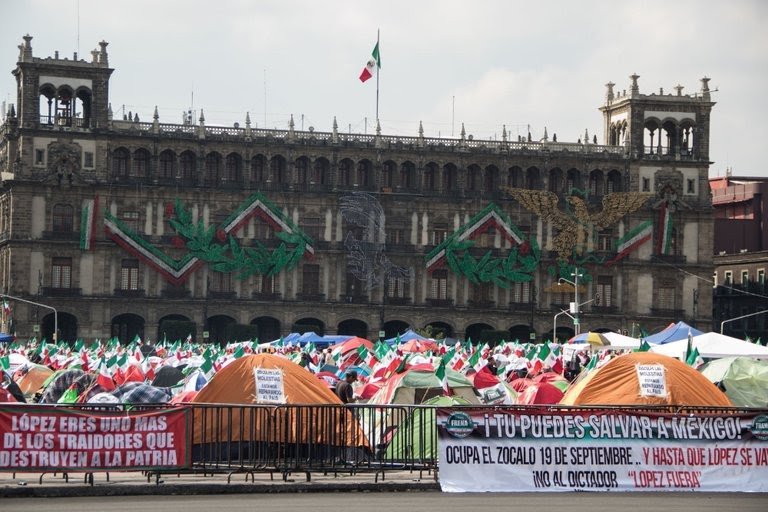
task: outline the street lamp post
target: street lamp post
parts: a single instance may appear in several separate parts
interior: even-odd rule
[[[57,310],[51,306],[44,304],[31,301],[21,298],[12,296],[5,294],[0,294],[0,298],[8,298],[14,300],[45,308],[52,310],[54,315],[54,327],[53,340],[54,342],[58,341],[58,317]]]
[[[575,268],[573,273],[570,275],[574,277],[574,281],[571,281],[562,277],[558,279],[558,286],[564,282],[571,284],[574,288],[574,301],[571,305],[570,312],[574,315],[572,316],[575,336],[580,333],[579,306],[579,290],[578,285],[579,277],[583,274],[580,274],[578,268]]]

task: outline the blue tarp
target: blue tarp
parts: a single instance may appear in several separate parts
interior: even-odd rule
[[[0,333],[0,343],[9,343],[13,341],[15,337],[13,335],[4,333]]]
[[[673,324],[656,334],[644,338],[647,343],[654,344],[664,344],[688,338],[689,332],[693,336],[697,336],[703,334],[703,332],[694,328],[682,321]]]
[[[384,341],[391,346],[397,344],[398,342],[403,343],[416,339],[419,340],[424,340],[428,339],[422,336],[410,329],[409,329],[398,337],[391,338]]]
[[[329,335],[321,336],[311,331],[302,334],[296,333],[291,333],[282,338],[282,341],[285,346],[304,346],[312,342],[317,348],[325,348],[331,345],[350,339],[353,335]],[[269,345],[277,345],[280,343],[280,339],[271,341]]]

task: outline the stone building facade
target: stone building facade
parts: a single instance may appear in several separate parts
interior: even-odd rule
[[[484,330],[509,331],[510,338],[539,340],[572,335],[575,330],[650,330],[680,319],[711,325],[711,293],[707,281],[712,275],[713,217],[708,179],[711,99],[705,78],[695,94],[640,94],[637,75],[632,75],[629,90],[616,93],[609,83],[603,105],[604,135],[571,142],[525,137],[477,141],[463,132],[455,139],[427,137],[421,129],[412,137],[339,133],[334,122],[333,132],[286,130],[255,129],[246,113],[242,127],[206,127],[204,115],[172,124],[130,116],[113,117],[110,105],[107,43],[102,41],[89,60],[33,57],[31,36],[25,36],[16,67],[17,101],[5,113],[0,129],[0,290],[12,299],[2,322],[19,336],[52,336],[55,327],[62,338],[161,337],[169,320],[193,322],[195,336],[221,341],[232,325],[256,325],[263,340],[309,326],[322,332],[376,337],[428,326],[448,336],[480,338]]]

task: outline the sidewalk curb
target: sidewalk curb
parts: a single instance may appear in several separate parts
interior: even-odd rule
[[[120,496],[171,495],[255,494],[274,493],[329,493],[352,492],[410,492],[441,491],[438,482],[357,483],[307,483],[255,484],[176,484],[125,485],[121,484],[89,486],[84,485],[68,486],[40,486],[8,487],[0,488],[0,498],[36,498]]]

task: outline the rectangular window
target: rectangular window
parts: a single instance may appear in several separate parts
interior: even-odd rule
[[[406,230],[403,228],[392,228],[386,230],[386,245],[399,245],[407,243],[406,238]]]
[[[530,289],[531,291],[530,282],[524,282],[520,283],[514,283],[512,299],[512,302],[517,303],[530,303],[531,299]]]
[[[94,153],[92,152],[84,152],[84,160],[83,167],[86,168],[94,168]]]
[[[642,191],[645,192],[650,192],[650,178],[644,177],[642,179]]]
[[[687,186],[686,193],[689,194],[695,194],[695,180],[693,179],[687,179]]]
[[[713,276],[713,288],[716,288],[718,285],[718,274],[716,271]]]
[[[316,241],[320,239],[321,235],[322,223],[320,217],[306,217],[303,222],[303,229],[307,235]]]
[[[354,297],[360,297],[364,295],[363,291],[363,287],[364,283],[360,280],[351,272],[347,271],[345,281],[345,293],[349,301]]]
[[[121,273],[120,290],[138,290],[139,274],[139,264],[137,259],[123,259],[121,266]]]
[[[729,287],[732,283],[732,271],[725,271],[724,276],[724,285]]]
[[[134,232],[139,232],[140,228],[139,225],[140,219],[140,215],[138,211],[124,211],[121,216],[121,219],[124,224]]]
[[[605,230],[598,233],[597,238],[597,250],[600,251],[611,252],[613,249],[613,238],[614,238],[612,230]]]
[[[660,310],[671,311],[675,309],[675,285],[673,281],[665,280],[660,282],[656,289],[656,299],[654,302],[655,307]]]
[[[320,294],[320,267],[316,264],[305,264],[302,268],[302,293],[306,295],[316,295]]]
[[[597,292],[600,296],[598,305],[605,307],[613,307],[612,298],[612,288],[613,276],[598,276],[597,283]]]
[[[276,293],[276,286],[274,276],[262,275],[256,277],[256,292],[263,294],[269,294]]]
[[[444,300],[448,298],[448,280],[447,278],[448,274],[446,269],[440,269],[432,272],[431,276],[430,291],[430,298]]]
[[[757,272],[757,283],[762,286],[765,284],[765,269],[758,269]]]
[[[51,284],[51,288],[66,289],[71,288],[72,270],[72,258],[64,257],[56,257],[52,259]]]
[[[491,300],[491,288],[490,284],[486,283],[481,283],[472,286],[470,290],[471,296],[473,301],[482,302],[486,302]]]
[[[439,245],[447,239],[449,235],[449,231],[447,229],[437,228],[432,230],[431,235],[431,245]]]
[[[214,292],[223,293],[231,292],[232,290],[231,273],[225,272],[211,272],[209,275],[209,279],[210,291]]]
[[[45,150],[41,149],[36,149],[35,152],[35,165],[39,165],[40,166],[45,164]]]
[[[390,298],[404,298],[408,297],[407,282],[405,278],[388,278],[387,297]]]
[[[742,270],[741,273],[741,284],[746,286],[749,282],[749,271],[747,270]]]

